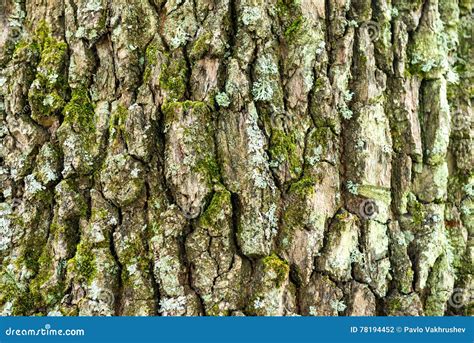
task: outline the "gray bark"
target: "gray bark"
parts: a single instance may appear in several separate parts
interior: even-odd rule
[[[472,0],[330,0],[182,0],[117,0],[6,0],[0,5],[0,314],[14,315],[473,315],[474,159],[472,101],[473,95]]]

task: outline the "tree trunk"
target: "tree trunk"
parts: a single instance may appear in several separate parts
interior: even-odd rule
[[[432,315],[473,314],[474,136],[471,102],[473,95],[472,0],[241,0],[117,0],[8,0],[1,2],[0,81],[0,314],[9,315]]]

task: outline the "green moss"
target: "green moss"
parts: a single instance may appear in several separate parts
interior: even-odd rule
[[[276,287],[280,287],[287,278],[289,274],[289,266],[287,262],[279,258],[275,253],[271,255],[266,257],[262,259],[262,263],[264,268],[264,272],[271,272],[275,273],[274,281],[276,285]]]
[[[423,204],[417,201],[415,196],[414,195],[410,193],[408,197],[408,210],[409,212],[412,216],[414,225],[417,227],[421,226],[424,220],[426,215],[426,211]]]
[[[209,32],[205,32],[207,33],[202,34],[194,43],[191,50],[190,55],[191,58],[196,59],[196,60],[201,58],[209,51],[210,47],[210,43],[209,43],[213,35]]]
[[[278,247],[284,251],[291,246],[294,238],[294,233],[297,228],[302,228],[306,225],[302,218],[309,215],[306,202],[308,196],[314,195],[314,187],[318,181],[312,177],[305,177],[291,185],[288,193],[288,197],[287,205],[283,213],[283,225],[280,231],[278,242]]]
[[[217,303],[213,305],[208,309],[206,311],[206,315],[209,316],[229,316],[231,313],[231,311],[227,309],[222,311],[219,307],[219,304]]]
[[[398,283],[400,292],[404,293],[405,294],[409,294],[412,288],[413,279],[414,277],[414,273],[412,269],[408,266],[397,282]]]
[[[192,148],[195,152],[195,162],[191,167],[193,172],[201,174],[207,181],[210,186],[220,180],[220,170],[214,154],[214,143],[213,138],[212,125],[207,124],[193,124],[183,128],[184,137],[184,141],[192,144]],[[205,102],[187,100],[183,102],[174,101],[166,102],[161,106],[165,117],[165,125],[182,122],[182,118],[187,112],[191,112],[197,123],[208,123],[212,122],[210,108]]]
[[[63,295],[64,283],[60,282],[54,285],[45,286],[52,277],[54,272],[52,265],[53,257],[50,252],[50,249],[45,248],[39,258],[35,262],[35,269],[39,270],[35,277],[30,283],[28,287],[17,284],[14,277],[5,272],[1,274],[0,290],[2,294],[0,298],[0,304],[5,300],[14,301],[13,312],[14,315],[30,315],[39,308],[44,308],[49,305],[60,301]]]
[[[397,8],[399,11],[410,12],[415,12],[420,9],[422,5],[425,2],[422,0],[401,0],[397,1]]]
[[[449,296],[446,291],[441,285],[443,285],[443,280],[447,272],[449,273],[451,269],[450,263],[446,255],[441,255],[436,261],[431,270],[429,277],[427,281],[427,288],[431,290],[427,297],[424,305],[424,309],[425,315],[430,316],[442,316],[445,311],[445,305],[449,298]]]
[[[149,39],[149,35],[147,33],[151,24],[151,17],[152,17],[146,7],[144,2],[138,2],[131,6],[126,6],[122,7],[121,16],[122,24],[124,28],[127,28],[123,32],[124,37],[129,41],[135,41],[137,46],[143,46],[147,43],[147,39]],[[105,11],[105,16],[107,19],[107,11]]]
[[[41,20],[38,24],[35,31],[34,39],[43,45],[49,39],[50,39],[51,32],[49,27],[45,20]]]
[[[126,120],[128,116],[128,111],[123,105],[119,104],[116,108],[114,112],[112,113],[109,127],[109,131],[110,139],[113,140],[120,137],[127,138],[127,132],[125,126]]]
[[[17,297],[16,301],[14,303],[12,314],[16,316],[19,315],[32,315],[36,308],[37,308],[38,300],[37,298],[28,292],[20,292]]]
[[[104,33],[107,31],[108,16],[107,15],[107,8],[103,8],[102,11],[100,11],[101,14],[96,28],[95,29],[99,34]]]
[[[165,115],[165,122],[172,122],[175,118],[178,113],[185,111],[191,110],[194,112],[199,112],[197,116],[200,117],[202,115],[206,116],[210,110],[205,102],[197,101],[193,101],[187,100],[182,102],[178,101],[169,101],[165,102],[162,106],[162,110]]]
[[[48,126],[52,125],[55,120],[56,116],[61,112],[61,110],[65,104],[64,97],[58,94],[56,90],[48,91],[43,90],[31,89],[28,98],[31,105],[32,112],[31,117],[38,123],[43,125]]]
[[[231,193],[224,189],[219,191],[214,194],[212,199],[209,205],[205,211],[200,218],[199,222],[201,226],[210,227],[214,227],[219,219],[221,213],[225,211],[226,208],[230,208],[231,204]]]
[[[403,306],[401,299],[398,297],[392,297],[394,298],[389,298],[386,304],[387,309],[389,314],[392,314],[402,310]]]
[[[74,249],[79,239],[79,235],[76,229],[75,225],[68,223],[65,225],[59,225],[56,218],[55,218],[53,222],[50,227],[50,236],[56,241],[61,241],[65,243],[64,247],[68,255],[72,255],[74,253]],[[79,200],[76,197],[75,201]]]
[[[24,286],[17,283],[15,276],[8,271],[4,269],[0,274],[0,304],[3,304],[9,301],[13,303],[12,312],[13,315],[29,315],[35,306],[32,295],[30,296],[28,289]]]
[[[209,184],[211,184],[215,182],[218,182],[220,178],[220,172],[218,164],[215,158],[211,155],[208,155],[204,158],[197,161],[194,170],[195,171],[204,175],[208,175],[209,179]]]
[[[23,265],[30,271],[34,274],[38,272],[40,264],[39,263],[39,259],[42,253],[44,245],[45,244],[44,239],[39,239],[33,236],[28,239],[24,244],[20,253],[20,255],[16,262],[16,266],[20,267]]]
[[[385,202],[387,204],[389,204],[391,200],[391,196],[390,189],[377,186],[367,185],[358,185],[357,192],[358,190],[358,194],[367,198],[378,200]]]
[[[298,9],[298,0],[277,0],[276,7],[277,12],[280,16],[284,17],[290,15],[290,14]]]
[[[41,46],[38,42],[25,39],[19,41],[16,45],[13,54],[13,59],[27,60],[35,66],[39,61],[40,56],[41,52]]]
[[[37,311],[38,306],[39,302],[38,299],[27,290],[17,289],[16,294],[15,292],[11,299],[13,299],[12,314],[14,316],[28,316],[33,315],[35,311]]]
[[[152,69],[156,66],[156,61],[158,57],[158,47],[157,43],[153,42],[147,46],[145,53],[146,61],[146,63],[143,78],[143,79],[146,83],[150,78]]]
[[[75,256],[68,263],[74,272],[80,277],[85,279],[89,284],[95,276],[97,270],[95,263],[95,258],[92,249],[92,247],[87,243],[82,242],[78,244]]]
[[[68,161],[74,160],[76,164],[75,172],[81,175],[87,175],[93,173],[96,161],[95,158],[98,152],[98,146],[100,143],[96,134],[96,120],[93,106],[86,90],[81,88],[73,90],[71,100],[66,106],[63,111],[64,120],[58,131],[58,136],[63,149],[62,150]],[[70,141],[71,137],[74,140]],[[70,146],[71,142],[73,146]]]
[[[64,282],[59,280],[63,277],[58,275],[56,284],[50,284],[50,282],[54,276],[54,273],[58,273],[58,268],[52,265],[54,258],[51,253],[51,248],[47,247],[43,252],[39,260],[40,270],[33,281],[30,284],[30,292],[34,299],[36,308],[39,308],[52,305],[58,303],[62,298],[64,294]]]
[[[417,74],[423,76],[428,76],[443,69],[443,60],[447,53],[447,42],[446,33],[443,29],[443,24],[440,19],[435,17],[433,21],[428,24],[422,20],[419,28],[415,33],[408,46],[409,68],[411,74]]]
[[[43,251],[38,261],[40,268],[40,272],[39,270],[37,277],[36,275],[35,281],[40,285],[47,281],[52,275],[51,270],[53,268],[50,268],[52,263],[53,257],[50,251],[49,246],[47,246]]]
[[[65,61],[65,56],[67,53],[67,44],[63,42],[60,42],[52,38],[46,40],[43,46],[41,63],[45,65],[53,67],[63,64]]]
[[[343,209],[341,211],[336,214],[336,218],[339,222],[343,222],[350,218],[350,213],[347,211]]]
[[[314,88],[316,93],[317,92],[323,90],[326,88],[327,80],[323,78],[319,77],[315,80]]]
[[[95,132],[94,117],[94,109],[86,89],[73,89],[72,96],[70,102],[66,105],[63,111],[64,118],[64,122],[71,124],[74,127],[78,127],[82,130],[86,130],[88,133]]]
[[[147,275],[150,270],[150,261],[148,257],[144,252],[144,247],[142,243],[142,240],[138,238],[136,240],[127,242],[127,244],[121,255],[119,257],[121,262],[124,267],[121,275],[122,283],[126,286],[131,287],[135,286],[133,282],[135,278],[129,271],[127,267],[135,264],[137,272],[134,272],[138,275]]]
[[[97,221],[104,220],[109,217],[109,213],[106,209],[102,208],[99,208],[93,207],[92,210],[91,217],[91,221]]]
[[[163,64],[161,71],[160,78],[160,84],[161,88],[167,92],[168,96],[168,100],[178,100],[184,97],[186,91],[187,73],[188,72],[186,63],[184,58],[173,58],[171,56],[167,64]]]
[[[291,39],[293,38],[301,31],[304,21],[302,16],[299,16],[286,28],[284,33],[286,38]]]
[[[298,0],[277,0],[276,9],[281,22],[281,26],[283,29],[283,33],[288,42],[292,42],[298,39],[303,33],[303,29],[305,21],[300,8],[301,6]]]
[[[314,187],[320,180],[317,179],[313,177],[305,177],[300,180],[291,184],[289,192],[291,194],[297,194],[303,196],[309,195],[314,193]]]
[[[269,150],[272,160],[276,161],[280,164],[285,162],[287,163],[292,177],[297,177],[302,171],[302,162],[299,156],[298,157],[298,152],[295,135],[293,134],[286,134],[280,130],[273,130],[272,132],[270,149]]]
[[[39,22],[34,33],[33,32],[32,36],[21,40],[16,44],[14,52],[14,56],[18,57],[26,52],[34,52],[40,55],[44,48],[45,44],[49,41],[53,40],[51,37],[51,33],[47,24],[44,20]]]

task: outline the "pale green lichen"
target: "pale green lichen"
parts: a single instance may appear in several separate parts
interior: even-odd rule
[[[465,185],[464,185],[463,189],[466,195],[470,197],[474,198],[474,183],[470,183]]]
[[[175,35],[171,40],[171,47],[174,49],[176,49],[181,46],[185,45],[188,40],[190,39],[189,35],[182,27],[178,27],[178,28],[175,33]]]
[[[25,192],[33,196],[35,194],[44,190],[45,190],[45,187],[41,183],[36,180],[35,175],[29,175],[25,177]]]
[[[254,104],[250,102],[248,110],[248,117],[246,121],[246,132],[248,140],[248,152],[250,156],[249,161],[250,165],[253,169],[251,177],[254,181],[255,186],[259,188],[264,189],[269,186],[269,178],[266,172],[266,167],[268,159],[264,149],[265,143],[265,138],[258,125],[258,114]]]
[[[255,100],[260,101],[268,101],[272,99],[274,93],[272,84],[270,81],[266,80],[260,80],[262,81],[257,81],[253,84],[252,93],[254,97]]]
[[[274,75],[278,74],[278,68],[276,64],[270,55],[266,55],[259,58],[258,61],[257,67],[257,71],[265,75]]]
[[[349,192],[354,195],[358,195],[358,193],[359,185],[350,180],[349,179],[346,183],[346,187]]]
[[[437,11],[430,11],[429,13],[435,17],[430,18],[430,22],[421,22],[420,28],[416,31],[410,44],[408,50],[410,58],[410,71],[415,74],[416,73],[426,75],[441,69],[446,69],[449,64],[447,60],[447,40],[444,32],[444,26]]]
[[[275,83],[273,79],[278,73],[278,68],[271,55],[265,55],[258,58],[258,60],[256,68],[256,72],[259,77],[259,79],[254,82],[252,88],[252,95],[256,101],[270,101],[273,97],[275,93]]]
[[[262,15],[261,12],[260,8],[256,7],[251,7],[247,6],[243,8],[242,17],[242,21],[246,26],[254,24],[260,19]]]
[[[215,99],[217,103],[220,107],[228,107],[230,104],[231,103],[229,97],[226,92],[221,92],[216,95]]]
[[[337,312],[343,312],[346,308],[347,307],[342,300],[332,300],[330,304],[331,308],[335,310]]]
[[[174,312],[184,310],[186,306],[187,300],[185,296],[179,296],[181,297],[173,298],[162,298],[160,301],[160,307],[159,312],[163,314],[163,315],[167,315],[169,312],[174,313]]]
[[[312,166],[313,166],[318,162],[321,160],[321,155],[323,151],[323,149],[321,145],[316,146],[318,147],[312,149],[312,154],[309,158],[308,156],[308,163]]]

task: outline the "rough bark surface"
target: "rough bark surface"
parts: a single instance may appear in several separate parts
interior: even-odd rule
[[[468,315],[473,313],[474,133],[471,103],[473,96],[473,3],[469,0],[67,0],[1,0],[0,9],[0,313],[6,315]]]

